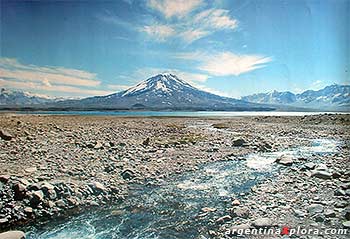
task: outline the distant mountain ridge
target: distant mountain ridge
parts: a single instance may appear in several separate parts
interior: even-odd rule
[[[274,91],[266,93],[260,93],[241,97],[241,100],[257,103],[275,105],[285,105],[297,107],[301,107],[313,109],[339,109],[350,110],[350,85],[342,85],[334,84],[319,90],[308,90],[303,92],[299,94],[295,94],[289,91],[282,92]]]
[[[196,88],[174,75],[169,73],[162,73],[144,80],[126,90],[105,96],[97,96],[80,99],[67,99],[46,97],[15,90],[1,89],[0,94],[0,108],[5,109],[19,109],[66,110],[164,110],[177,111],[191,110],[198,111],[202,110],[207,111],[259,111],[268,110],[297,111],[309,110],[324,111],[328,110],[333,111],[350,111],[350,85],[331,85],[319,90],[308,90],[299,94],[295,94],[289,91],[282,92],[274,91],[266,93],[260,93],[242,97],[241,100],[217,95]]]
[[[55,101],[56,99],[47,96],[43,96],[32,94],[28,92],[21,91],[15,90],[11,90],[3,88],[0,91],[0,106],[4,105],[9,106],[14,106],[19,105],[23,106],[32,105],[36,105],[48,103]]]

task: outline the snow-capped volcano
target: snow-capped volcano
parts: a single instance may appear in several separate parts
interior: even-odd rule
[[[180,79],[175,75],[168,73],[163,73],[150,78],[145,80],[130,88],[123,93],[123,96],[130,96],[148,92],[153,92],[161,94],[165,94],[170,95],[175,92],[180,92],[187,89],[194,89],[194,87],[193,87],[186,82]]]
[[[245,102],[240,100],[220,96],[197,89],[175,75],[168,73],[163,73],[149,78],[124,91],[105,96],[99,96],[87,98],[81,100],[58,102],[58,107],[101,109],[126,109],[124,110],[135,109],[162,110],[271,110],[272,108],[257,104]]]

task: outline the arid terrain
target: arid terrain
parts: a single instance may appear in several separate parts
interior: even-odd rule
[[[317,155],[309,158],[279,158],[274,164],[279,165],[280,169],[276,175],[260,182],[251,188],[250,192],[244,195],[232,196],[232,203],[219,213],[220,217],[213,213],[216,208],[205,208],[201,211],[214,222],[216,226],[207,230],[208,235],[213,238],[223,238],[228,229],[237,228],[300,226],[320,228],[349,228],[350,212],[350,115],[326,115],[283,117],[184,118],[185,117],[144,117],[74,116],[16,115],[7,113],[0,115],[1,138],[0,143],[0,227],[2,232],[11,229],[19,229],[34,222],[47,222],[58,216],[80,212],[87,208],[94,210],[107,205],[120,203],[128,197],[131,185],[144,185],[164,183],[171,176],[180,175],[187,171],[197,171],[202,164],[217,161],[245,160],[247,154],[262,152],[273,152],[295,147],[308,146],[311,139],[331,139],[339,143],[336,154]],[[323,238],[335,238],[335,236],[323,235]],[[348,235],[340,235],[336,238],[347,238]],[[306,235],[298,238],[313,238]]]

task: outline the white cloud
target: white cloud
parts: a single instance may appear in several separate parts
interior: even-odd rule
[[[236,76],[241,74],[247,72],[260,68],[264,67],[266,62],[267,63],[273,60],[269,57],[254,55],[237,55],[230,52],[223,52],[216,55],[211,56],[204,60],[202,65],[198,67],[199,69],[207,72],[212,75],[217,76],[236,75]]]
[[[149,0],[148,2],[148,6],[153,9],[158,11],[163,14],[166,18],[170,18],[174,16],[178,17],[180,18],[185,16],[191,12],[196,8],[199,7],[202,2],[202,0]]]
[[[0,78],[10,78],[38,82],[44,82],[44,81],[48,84],[52,83],[69,85],[84,86],[96,86],[100,85],[100,81],[96,79],[96,74],[84,71],[59,67],[41,67],[34,65],[26,65],[19,63],[16,59],[2,58],[0,60]]]
[[[123,90],[125,90],[131,87],[130,85],[113,84],[108,84],[110,85],[107,85],[108,89],[120,91]]]
[[[203,37],[209,34],[210,34],[210,32],[198,29],[191,29],[193,30],[188,30],[180,34],[180,36],[185,42],[190,43]]]
[[[195,24],[199,24],[203,27],[214,29],[235,29],[238,24],[238,20],[234,19],[229,16],[229,12],[228,10],[220,9],[209,9],[199,13],[195,16],[193,21]]]
[[[157,25],[153,25],[145,26],[142,28],[140,30],[147,33],[149,35],[155,39],[159,41],[164,41],[168,38],[174,35],[175,35],[176,31],[171,27],[166,25],[161,25],[155,24]]]
[[[114,93],[115,92],[102,90],[89,89],[78,87],[63,85],[56,85],[52,84],[48,85],[44,83],[36,82],[25,81],[9,80],[0,79],[0,85],[3,87],[20,89],[25,90],[38,91],[42,91],[54,93],[57,95],[57,92],[63,93],[67,93],[80,96],[86,96],[105,95]]]

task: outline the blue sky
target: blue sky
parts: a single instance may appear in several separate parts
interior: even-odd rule
[[[307,89],[319,89],[332,83],[349,84],[350,42],[349,24],[350,0],[219,0],[213,1],[191,0],[57,1],[1,1],[1,33],[0,86],[8,88],[20,89],[36,93],[54,96],[77,97],[108,94],[125,89],[153,75],[163,72],[173,72],[183,79],[204,90],[227,96],[238,97],[249,94],[274,90],[300,92]]]

